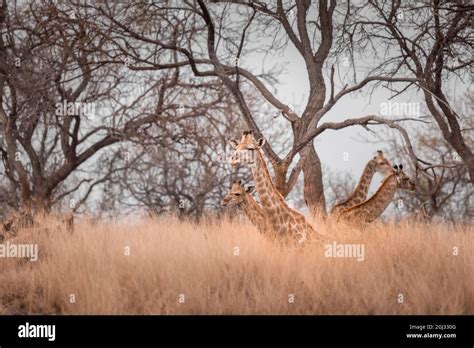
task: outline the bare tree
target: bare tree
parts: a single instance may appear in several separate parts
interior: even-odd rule
[[[126,40],[126,44],[118,42],[122,50],[141,63],[141,69],[160,70],[179,67],[191,69],[195,76],[204,79],[217,76],[232,95],[248,127],[258,136],[262,135],[263,124],[257,122],[249,107],[243,91],[250,89],[258,92],[262,104],[268,104],[285,118],[293,135],[292,147],[285,149],[287,154],[280,156],[268,141],[263,149],[272,164],[276,188],[285,196],[292,190],[300,173],[304,172],[304,197],[311,211],[324,210],[325,202],[320,159],[313,145],[313,139],[328,129],[340,129],[356,125],[387,124],[391,127],[398,128],[396,119],[388,122],[381,117],[371,115],[360,118],[352,118],[339,122],[321,122],[322,118],[344,96],[363,87],[374,78],[369,77],[350,86],[346,84],[338,89],[334,80],[336,60],[332,56],[337,50],[333,47],[334,29],[339,29],[351,11],[351,4],[341,6],[336,17],[336,2],[321,0],[317,6],[311,5],[310,1],[297,1],[295,6],[278,1],[275,5],[261,2],[237,3],[218,1],[208,5],[203,1],[181,3],[177,5],[162,3],[124,5],[124,15],[119,18],[106,5],[96,7]],[[281,52],[288,44],[293,45],[305,62],[310,88],[308,99],[299,116],[291,106],[278,99],[275,92],[275,71],[264,71],[261,75],[246,69],[239,63],[246,54],[257,51]],[[156,61],[155,57],[146,58],[136,55],[134,46],[141,42],[155,45],[157,52],[173,52],[180,58],[175,62]],[[167,34],[160,36],[154,35],[152,29],[160,22],[167,22]],[[257,46],[255,38],[259,38]]]
[[[387,156],[398,163],[402,163],[415,169],[418,162],[423,163],[423,170],[426,174],[417,176],[417,195],[400,192],[399,197],[402,201],[400,205],[400,212],[420,215],[425,219],[438,218],[454,222],[472,221],[474,217],[474,195],[467,168],[458,154],[443,137],[437,130],[436,124],[432,123],[412,130],[410,135],[414,141],[413,145],[417,148],[418,159],[415,163],[411,157],[406,147],[397,135],[390,132],[382,132],[376,135],[378,142],[384,143]],[[467,93],[459,109],[463,111],[469,110],[474,104],[474,93]],[[474,118],[466,119],[466,127],[474,128]],[[474,147],[474,139],[467,138],[466,143],[470,148]]]
[[[28,209],[50,210],[52,205],[72,195],[78,190],[84,192],[84,196],[76,199],[78,203],[84,202],[95,187],[109,179],[117,169],[113,165],[99,178],[92,173],[87,174],[87,162],[106,149],[123,142],[151,141],[152,137],[171,138],[169,128],[178,121],[174,116],[182,105],[184,111],[179,117],[183,119],[195,117],[196,113],[222,100],[222,93],[213,93],[211,98],[205,89],[216,89],[215,84],[193,84],[181,81],[179,69],[171,69],[151,76],[145,71],[133,69],[133,64],[120,54],[108,40],[113,28],[101,26],[101,31],[97,29],[97,13],[73,2],[35,2],[7,5],[4,0],[0,9],[0,26],[3,34],[0,39],[0,120],[2,141],[0,149],[5,176],[19,193],[20,199],[18,206]],[[201,90],[202,102],[198,110],[186,108],[186,101],[178,101],[179,94],[191,95]]]
[[[472,54],[472,13],[474,6],[467,1],[452,2],[443,0],[404,2],[398,0],[386,1],[374,1],[358,6],[353,6],[352,13],[345,24],[344,33],[339,39],[359,62],[370,61],[370,74],[374,75],[373,80],[393,91],[395,97],[410,89],[416,89],[420,92],[431,116],[436,123],[444,139],[459,155],[468,169],[470,180],[474,183],[474,154],[466,139],[473,137],[474,130],[465,124],[472,115],[461,113],[455,110],[453,103],[447,96],[456,81],[469,84],[472,77],[470,73],[474,62]],[[362,59],[362,57],[373,57],[373,59]],[[416,166],[423,166],[420,161]]]
[[[473,61],[469,54],[468,11],[473,6],[440,1],[402,5],[397,1],[371,1],[367,4],[344,3],[322,0],[315,4],[305,0],[271,3],[218,1],[148,2],[76,2],[71,0],[11,3],[2,0],[0,12],[0,123],[2,170],[24,207],[46,210],[73,197],[80,206],[100,187],[127,193],[129,198],[118,199],[125,204],[138,203],[159,211],[167,203],[159,202],[158,195],[177,198],[189,193],[197,216],[201,215],[204,206],[214,206],[219,192],[201,184],[213,175],[228,180],[221,163],[209,162],[208,146],[222,146],[222,138],[240,135],[234,124],[237,109],[241,119],[256,135],[268,137],[264,150],[269,160],[277,189],[286,197],[296,187],[302,171],[304,200],[312,212],[325,211],[325,196],[321,163],[312,141],[326,131],[358,126],[368,129],[383,125],[399,132],[415,169],[429,180],[429,167],[415,151],[405,126],[427,120],[407,117],[391,119],[377,115],[349,116],[337,123],[322,120],[342,98],[371,86],[384,86],[394,91],[395,96],[413,87],[418,87],[446,142],[458,152],[472,177],[472,152],[466,140],[471,131],[463,114],[455,111],[445,94],[446,82],[463,78]],[[255,53],[262,56],[282,53],[289,47],[293,48],[305,64],[310,93],[299,108],[292,106],[278,98],[278,77],[284,70],[283,66],[246,67],[245,59]],[[182,155],[183,166],[164,156],[165,151]],[[81,109],[83,105],[95,107],[93,116]],[[194,168],[199,168],[197,182],[190,182]],[[106,195],[115,203],[118,192],[111,192]],[[364,66],[368,54],[372,57],[371,67]],[[203,132],[209,128],[212,138],[207,140]],[[102,158],[95,169],[90,160]],[[193,132],[192,122],[197,122],[198,132]],[[150,186],[139,186],[146,177]],[[277,133],[289,138],[275,140]],[[130,154],[128,161],[123,158],[124,150]],[[268,125],[277,122],[277,129]]]
[[[107,193],[104,197],[104,202],[108,202],[105,210],[110,211],[110,204],[117,203],[123,207],[144,209],[151,214],[174,213],[181,217],[190,217],[198,220],[204,215],[220,210],[220,202],[227,192],[232,179],[226,157],[227,136],[240,123],[237,112],[229,108],[229,104],[225,99],[212,107],[203,109],[202,100],[199,106],[186,105],[196,110],[195,114],[188,113],[185,118],[176,117],[169,137],[153,137],[152,131],[141,141],[120,151],[123,155],[114,163],[115,167],[122,167],[123,170],[116,171],[105,187]],[[241,178],[248,180],[248,175]]]

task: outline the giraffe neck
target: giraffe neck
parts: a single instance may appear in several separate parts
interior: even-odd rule
[[[310,236],[316,237],[319,241],[319,235],[317,238],[313,228],[302,214],[290,208],[286,203],[283,197],[274,185],[262,154],[260,150],[256,150],[255,163],[251,167],[253,176],[256,184],[256,188],[259,195],[264,215],[264,222],[267,226],[270,232],[280,236],[290,236],[294,239],[297,238],[297,244],[307,241]]]
[[[370,185],[376,170],[376,164],[375,160],[370,160],[367,164],[361,176],[358,184],[356,187],[352,196],[352,199],[360,199],[361,201],[365,201]]]
[[[256,188],[261,201],[262,209],[265,211],[271,211],[275,209],[279,206],[285,206],[286,209],[287,207],[282,196],[278,191],[274,185],[262,154],[260,150],[256,150],[255,163],[252,167],[252,173],[256,184]]]
[[[245,213],[249,219],[256,227],[260,228],[262,225],[262,221],[264,217],[263,211],[262,209],[253,198],[250,194],[246,193],[245,195],[244,193],[244,201],[242,205],[242,207]]]
[[[341,209],[346,209],[352,207],[365,201],[367,197],[368,190],[373,177],[375,173],[375,160],[371,160],[366,165],[358,183],[353,193],[345,200],[337,204],[333,208],[333,212],[337,212]]]
[[[365,202],[354,207],[354,209],[362,208],[370,212],[370,214],[373,218],[380,216],[383,212],[388,206],[392,200],[396,191],[397,187],[397,178],[395,174],[391,174],[384,180],[382,184],[374,195]]]

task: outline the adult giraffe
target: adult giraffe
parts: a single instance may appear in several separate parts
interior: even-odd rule
[[[397,189],[401,189],[415,191],[416,187],[415,183],[403,172],[403,165],[394,165],[392,172],[383,182],[375,194],[366,201],[343,211],[339,216],[338,222],[340,220],[354,221],[353,222],[366,224],[370,223],[379,217],[388,206],[392,200]]]
[[[331,210],[330,214],[337,218],[343,211],[363,202],[367,199],[368,190],[373,177],[376,172],[382,173],[385,177],[392,173],[392,167],[389,161],[384,156],[382,151],[378,150],[376,155],[368,162],[353,193],[346,199],[336,204]]]
[[[322,241],[322,236],[317,233],[302,214],[290,208],[286,203],[282,195],[276,188],[272,180],[262,153],[261,148],[266,141],[262,138],[256,140],[251,131],[245,131],[239,141],[231,139],[230,143],[234,151],[228,162],[234,167],[240,164],[248,166],[251,170],[256,184],[256,187],[269,228],[275,233],[277,237],[289,238],[294,241],[301,243],[313,238]]]

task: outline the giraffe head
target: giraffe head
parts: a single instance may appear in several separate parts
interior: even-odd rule
[[[417,190],[416,189],[416,185],[403,171],[403,165],[401,164],[399,165],[394,165],[392,171],[395,176],[396,176],[397,182],[397,188],[413,191]]]
[[[233,166],[240,164],[245,164],[249,166],[253,166],[256,161],[257,152],[265,143],[265,139],[263,138],[256,140],[251,131],[245,131],[241,137],[240,141],[232,140],[228,143],[233,147],[234,151],[232,155],[229,160],[229,163]]]
[[[384,151],[378,150],[376,155],[373,160],[374,160],[375,164],[375,170],[380,173],[384,175],[388,175],[392,172],[392,168],[391,164],[388,159],[384,156],[383,152]]]
[[[249,194],[254,191],[255,186],[250,186],[244,187],[241,180],[237,181],[234,181],[229,192],[224,198],[221,203],[222,206],[227,206],[228,204],[235,205],[239,205],[244,202],[244,198],[246,194]]]

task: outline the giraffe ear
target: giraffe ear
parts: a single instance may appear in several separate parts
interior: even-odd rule
[[[233,139],[229,141],[229,143],[232,147],[233,148],[235,149],[238,145],[238,141],[234,139]]]
[[[255,186],[251,185],[247,186],[245,190],[247,193],[251,193],[255,190]]]
[[[259,139],[258,139],[257,143],[258,147],[262,147],[265,143],[266,141],[263,137]]]

